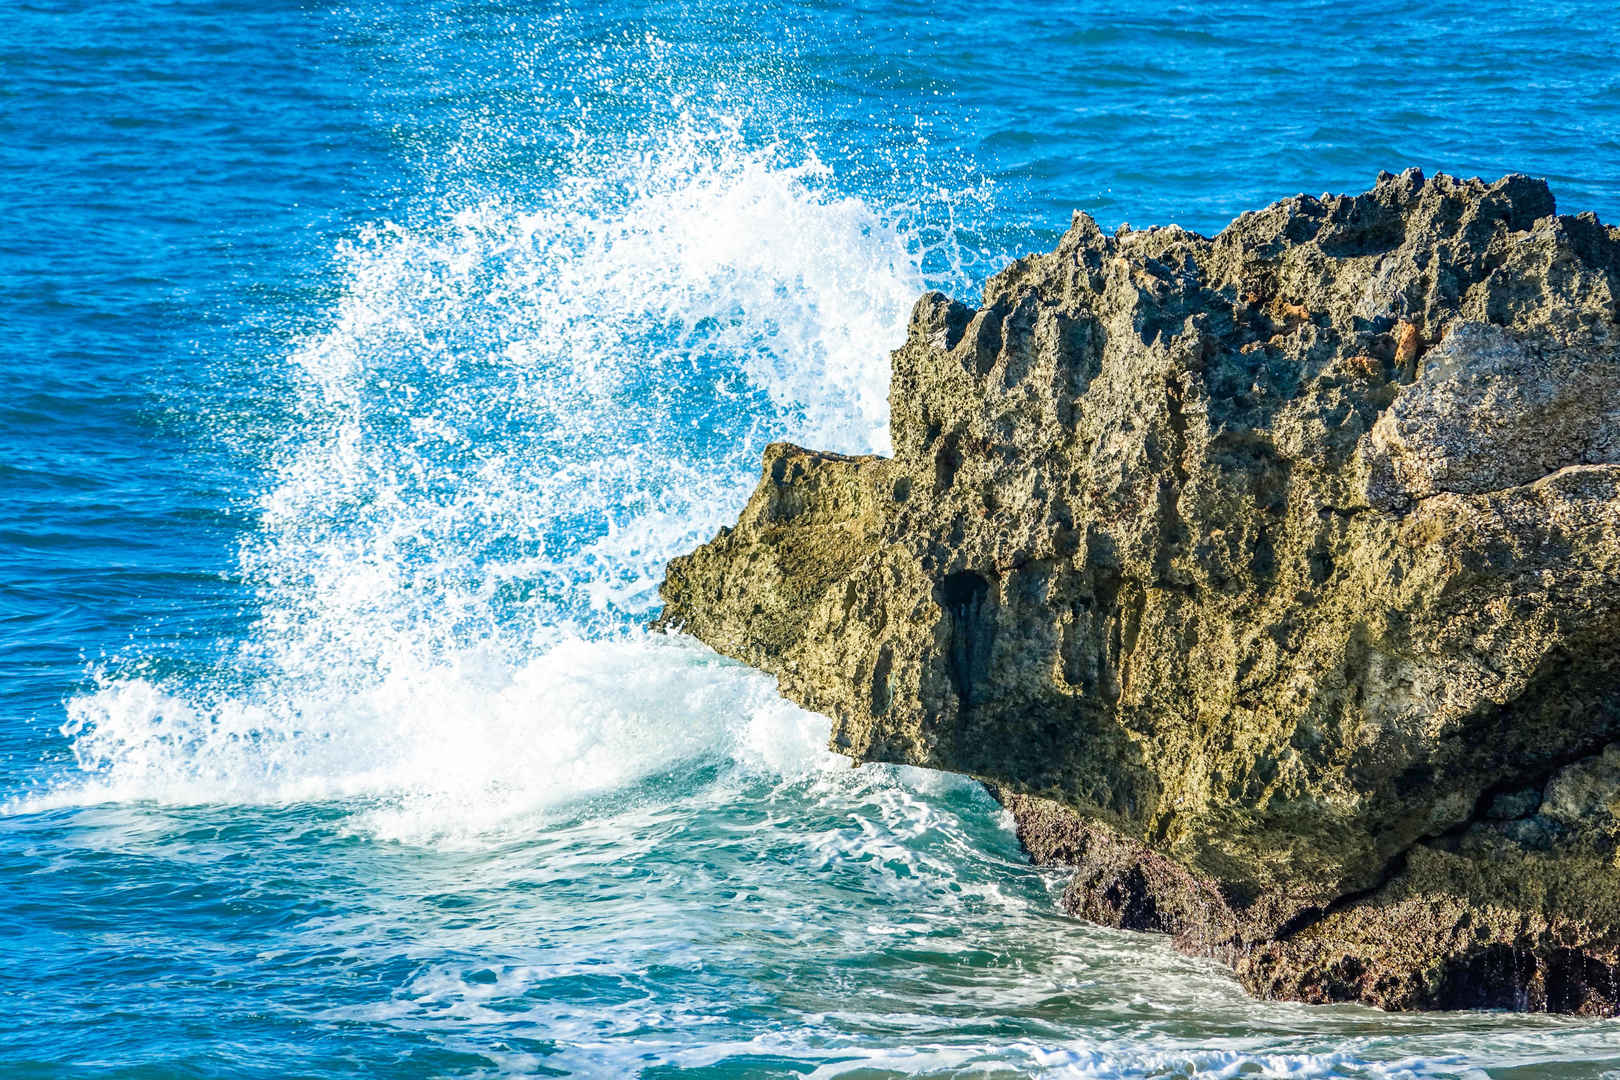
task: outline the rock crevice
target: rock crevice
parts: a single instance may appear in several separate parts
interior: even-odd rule
[[[1620,232],[1587,215],[1560,216],[1544,183],[1517,175],[1490,184],[1408,171],[1356,196],[1291,199],[1243,216],[1214,238],[1172,227],[1107,234],[1080,214],[1052,253],[1020,259],[990,281],[977,310],[934,292],[921,298],[892,366],[893,457],[846,457],[777,444],[737,525],[668,567],[663,621],[778,677],[784,695],[834,719],[833,747],[859,761],[893,761],[964,772],[989,782],[1016,816],[1032,856],[1077,867],[1067,906],[1089,920],[1173,934],[1182,948],[1223,958],[1259,994],[1404,1007],[1501,1006],[1607,1013],[1620,1009],[1620,803],[1606,746],[1620,742]]]

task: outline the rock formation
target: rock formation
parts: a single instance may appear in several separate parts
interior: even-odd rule
[[[1587,214],[1560,217],[1544,183],[1519,175],[1488,184],[1409,171],[1355,197],[1298,197],[1243,216],[1212,239],[1173,226],[1108,235],[1080,214],[1052,253],[1020,259],[988,282],[977,310],[932,292],[917,303],[905,344],[892,355],[893,457],[846,457],[775,444],[739,523],[668,567],[663,622],[778,677],[784,695],[833,719],[833,748],[859,761],[901,762],[981,777],[1012,811],[1035,859],[1077,867],[1066,901],[1075,914],[1114,926],[1168,932],[1183,949],[1224,959],[1254,993],[1313,1001],[1357,1000],[1393,1008],[1501,1007],[1611,1014],[1620,1009],[1620,233]]]

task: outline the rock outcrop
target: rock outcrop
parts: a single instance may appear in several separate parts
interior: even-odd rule
[[[778,443],[767,450],[763,479],[736,526],[668,567],[663,621],[778,677],[784,695],[833,719],[833,747],[859,761],[900,762],[970,774],[994,785],[1036,859],[1077,867],[1067,905],[1088,920],[1172,934],[1183,949],[1223,958],[1255,993],[1315,1001],[1358,1000],[1394,1008],[1505,1007],[1606,1014],[1620,1010],[1620,232],[1589,215],[1559,216],[1545,184],[1519,175],[1488,184],[1411,171],[1353,197],[1294,198],[1243,216],[1212,239],[1173,227],[1106,234],[1080,214],[1053,253],[1020,259],[990,281],[976,310],[934,292],[917,303],[906,343],[892,355],[893,458],[833,456]]]

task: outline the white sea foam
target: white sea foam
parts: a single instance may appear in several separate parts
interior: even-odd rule
[[[827,722],[778,698],[772,680],[724,661],[685,639],[642,635],[603,643],[567,638],[516,669],[473,655],[424,669],[398,670],[332,699],[198,700],[169,692],[145,679],[116,680],[70,703],[67,728],[83,779],[28,803],[26,809],[91,801],[277,803],[361,799],[367,830],[391,839],[464,838],[512,818],[629,784],[682,765],[708,760],[742,770],[794,775],[843,763],[825,749]]]
[[[260,592],[261,618],[214,678],[174,682],[103,671],[97,689],[69,702],[67,725],[80,773],[27,805],[92,800],[264,802],[369,799],[368,826],[389,837],[433,833],[432,819],[473,827],[648,776],[679,761],[708,757],[788,771],[822,766],[825,724],[779,701],[768,680],[635,629],[654,609],[663,563],[732,518],[756,478],[760,450],[776,437],[855,452],[885,449],[887,358],[922,283],[917,245],[876,207],[836,192],[813,155],[746,148],[733,122],[686,120],[671,134],[581,151],[573,174],[522,200],[476,200],[431,220],[369,228],[339,252],[344,287],[326,328],[290,352],[296,423],[282,440],[239,561]]]

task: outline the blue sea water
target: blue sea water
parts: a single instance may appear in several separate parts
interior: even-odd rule
[[[1027,867],[1000,811],[969,781],[882,766],[855,770],[823,749],[827,723],[778,699],[770,681],[682,640],[646,634],[663,562],[735,516],[771,439],[848,451],[885,449],[887,362],[916,294],[936,286],[967,298],[1009,256],[1050,247],[1077,207],[1101,220],[1216,230],[1241,211],[1296,192],[1364,190],[1380,168],[1547,176],[1563,208],[1620,220],[1620,17],[1609,2],[1142,3],[920,5],[762,0],[614,5],[477,0],[327,5],[281,0],[9,0],[0,24],[0,927],[0,1075],[34,1077],[573,1076],[1606,1078],[1620,1077],[1620,1025],[1585,1020],[1486,1014],[1401,1015],[1250,1001],[1218,966],[1175,956],[1161,940],[1088,928],[1059,914],[1062,877]]]

